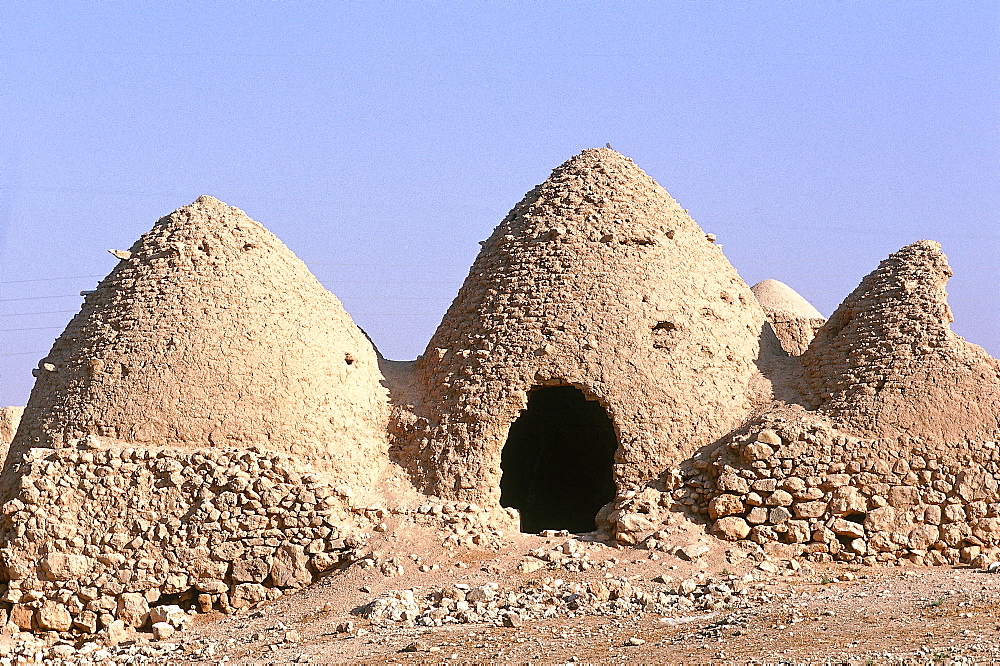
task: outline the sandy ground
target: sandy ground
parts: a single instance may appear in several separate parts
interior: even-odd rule
[[[761,556],[700,536],[712,549],[693,563],[669,554],[587,543],[588,558],[599,566],[577,573],[552,565],[529,574],[516,570],[531,548],[554,548],[568,538],[514,535],[500,552],[481,549],[446,549],[417,538],[395,544],[394,552],[412,551],[400,574],[385,575],[380,568],[352,565],[299,592],[241,614],[198,616],[194,624],[175,639],[180,645],[174,663],[282,664],[287,663],[429,664],[434,663],[852,663],[986,663],[1000,660],[1000,575],[967,568],[881,568],[803,564],[768,559],[761,570]],[[417,596],[428,590],[458,583],[473,586],[494,582],[504,590],[547,578],[586,582],[614,577],[654,589],[699,576],[705,580],[747,580],[747,608],[724,607],[665,614],[638,612],[615,615],[527,619],[518,627],[472,624],[419,627],[400,622],[365,620],[356,610],[387,591],[414,589]],[[694,527],[678,538],[696,542],[699,536]],[[414,559],[426,568],[441,567],[421,573]]]

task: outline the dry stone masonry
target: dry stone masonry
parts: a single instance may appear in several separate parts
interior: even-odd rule
[[[369,533],[429,529],[445,548],[502,549],[506,530],[538,525],[569,538],[557,514],[529,513],[555,498],[583,515],[587,539],[700,559],[713,535],[782,556],[861,563],[986,563],[1000,557],[1000,363],[951,332],[944,286],[951,272],[938,244],[920,240],[883,260],[827,321],[789,286],[769,279],[749,289],[715,243],[664,190],[629,159],[607,148],[575,155],[524,197],[489,237],[424,354],[414,362],[388,362],[289,249],[245,213],[206,196],[162,219],[118,260],[41,362],[27,407],[0,409],[0,441],[6,460],[0,482],[0,627],[32,632],[103,633],[111,644],[130,627],[149,628],[161,639],[182,628],[186,612],[254,607],[347,564],[395,575],[411,564],[397,553],[366,550]],[[745,588],[736,580],[663,582],[663,587],[641,589],[617,578],[590,585],[543,578],[524,588],[456,587],[385,594],[360,611],[372,620],[429,626],[485,621],[515,626],[527,618],[683,610],[743,604]],[[524,574],[546,569],[582,572],[597,566],[580,540],[570,538],[553,548],[532,550],[518,566]],[[554,478],[527,478],[544,463],[555,469]],[[701,536],[676,546],[688,529]]]
[[[151,605],[168,603],[200,608],[242,608],[310,583],[313,577],[355,557],[354,549],[363,543],[358,520],[345,501],[348,490],[331,487],[293,458],[259,449],[176,449],[122,448],[93,436],[59,449],[35,448],[28,453],[18,495],[4,505],[0,523],[7,537],[0,554],[6,565],[6,592],[1,599],[12,605],[9,618],[22,629],[65,631],[74,628],[91,633],[117,619],[135,628],[148,625]]]
[[[711,518],[713,531],[730,541],[747,538],[790,556],[807,555],[813,559],[885,563],[905,559],[918,564],[969,564],[985,554],[991,562],[1000,552],[1000,446],[996,442],[934,443],[915,436],[892,440],[860,438],[832,428],[828,422],[798,409],[769,415],[694,464],[697,471],[674,497],[696,499],[695,506]]]

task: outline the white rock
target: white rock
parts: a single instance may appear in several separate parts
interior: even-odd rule
[[[167,622],[157,622],[152,625],[152,632],[155,640],[165,640],[171,638],[175,632],[174,626]]]

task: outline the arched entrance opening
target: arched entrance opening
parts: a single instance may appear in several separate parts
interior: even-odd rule
[[[598,401],[588,401],[581,390],[571,386],[536,387],[529,395],[527,408],[512,425],[501,458],[501,505],[520,510],[522,532],[533,533],[548,529],[564,529],[573,532],[594,531],[596,512],[604,505],[614,499],[616,491],[613,475],[614,454],[618,444],[613,422]]]

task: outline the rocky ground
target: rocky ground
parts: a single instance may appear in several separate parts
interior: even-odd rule
[[[1000,571],[945,567],[876,567],[810,563],[776,558],[760,550],[746,550],[706,536],[701,526],[682,522],[658,550],[613,547],[589,538],[550,531],[540,536],[514,534],[491,546],[457,545],[430,529],[373,537],[366,556],[297,593],[226,615],[159,611],[155,631],[118,633],[85,639],[56,635],[6,634],[0,642],[0,665],[19,663],[226,663],[235,664],[328,663],[662,663],[666,662],[765,663],[982,663],[1000,659]]]

